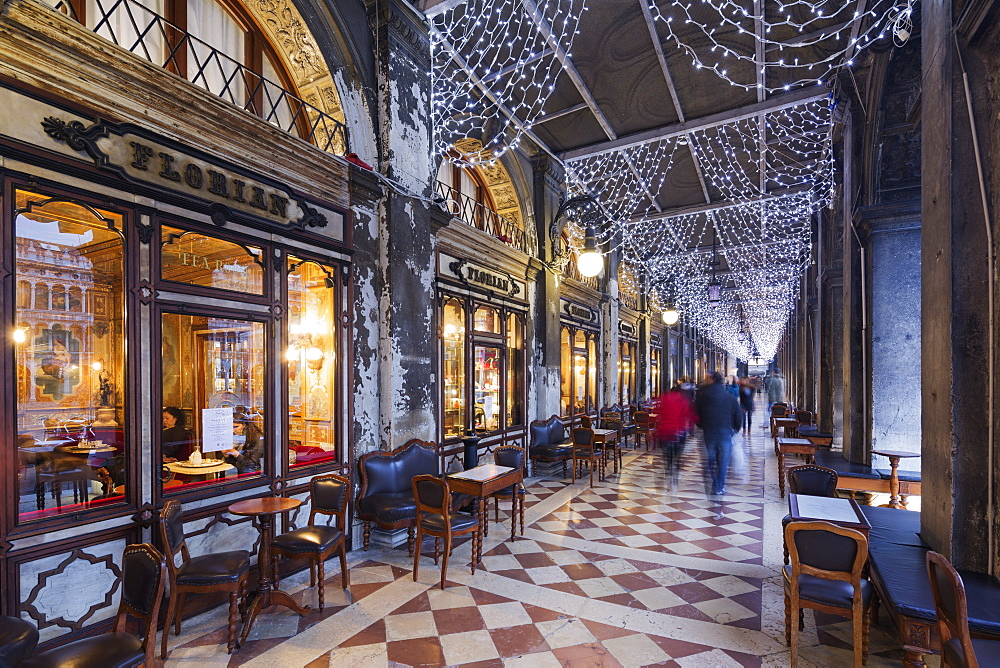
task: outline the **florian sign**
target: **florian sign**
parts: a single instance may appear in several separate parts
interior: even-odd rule
[[[484,290],[489,294],[500,294],[506,297],[522,300],[525,298],[525,284],[505,272],[485,267],[465,259],[458,259],[442,254],[439,266],[441,273],[456,278],[468,287]]]
[[[562,299],[560,304],[562,313],[566,316],[573,320],[579,321],[590,324],[597,324],[598,320],[598,315],[595,310],[568,300]]]
[[[637,332],[637,328],[635,324],[623,321],[619,321],[619,332],[623,335],[630,337],[635,337]]]
[[[182,193],[209,201],[213,222],[223,226],[235,211],[266,219],[281,226],[294,228],[325,227],[328,222],[326,215],[312,207],[286,187],[268,182],[263,178],[235,168],[223,166],[195,152],[154,137],[149,133],[129,125],[102,123],[85,126],[79,121],[66,121],[50,115],[41,122],[45,133],[56,140],[64,142],[75,150],[87,153],[100,168],[116,172],[132,181],[144,182],[158,188]]]

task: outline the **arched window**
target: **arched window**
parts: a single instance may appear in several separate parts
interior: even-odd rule
[[[27,281],[19,281],[17,285],[17,297],[16,301],[18,309],[31,309],[31,301],[32,289],[30,283]]]
[[[35,301],[34,306],[35,310],[49,310],[49,290],[47,285],[40,283],[35,286]]]

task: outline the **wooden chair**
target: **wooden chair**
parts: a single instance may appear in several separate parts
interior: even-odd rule
[[[944,556],[934,551],[927,551],[926,556],[926,564],[933,597],[940,636],[942,660],[941,666],[951,668],[976,668],[980,665],[1000,665],[1000,640],[971,638],[969,629],[966,596],[963,582],[961,577]]]
[[[310,481],[310,500],[311,506],[308,525],[277,536],[271,543],[273,580],[273,585],[276,589],[279,585],[278,556],[296,559],[307,559],[310,563],[310,586],[316,586],[316,576],[318,570],[318,595],[319,609],[323,610],[325,601],[324,597],[325,561],[331,557],[335,551],[339,552],[341,571],[342,588],[348,590],[350,585],[347,565],[345,531],[347,524],[347,500],[350,489],[350,481],[347,477],[333,473],[313,477]],[[336,518],[336,526],[314,523],[317,513]]]
[[[148,667],[160,665],[155,656],[157,624],[167,576],[164,556],[150,544],[127,545],[122,557],[123,571],[120,603],[112,631],[65,644],[32,657],[16,665],[33,668],[113,668],[142,665]],[[137,618],[146,626],[141,639],[125,631],[129,615]]]
[[[434,563],[438,564],[438,555],[439,539],[444,538],[444,550],[442,559],[440,588],[445,589],[448,563],[453,547],[453,539],[457,536],[472,534],[473,543],[472,566],[473,575],[480,557],[481,539],[479,518],[464,514],[452,515],[450,507],[451,501],[451,493],[446,479],[433,475],[416,475],[411,481],[412,491],[416,504],[416,539],[414,553],[413,580],[417,582],[422,541],[424,536],[434,536]]]
[[[166,659],[167,641],[171,621],[175,623],[175,635],[180,635],[184,599],[188,593],[229,592],[229,614],[227,650],[230,654],[236,647],[236,627],[240,599],[245,597],[247,588],[247,578],[250,566],[250,553],[244,550],[206,554],[191,558],[184,535],[181,503],[173,499],[166,502],[161,512],[159,526],[161,539],[166,552],[170,587],[169,604],[161,644],[161,658]],[[182,565],[176,566],[176,556],[179,551],[182,557]]]
[[[511,508],[512,534],[514,534],[519,517],[520,521],[520,532],[523,536],[524,526],[524,504],[525,490],[522,482],[494,493],[490,495],[494,500],[495,521],[499,524],[499,500],[511,498]],[[493,450],[494,463],[499,466],[504,466],[519,469],[524,469],[524,450],[518,445],[504,445]]]
[[[837,497],[837,490],[839,479],[837,472],[832,469],[812,464],[791,467],[787,472],[789,491],[791,493],[825,497]],[[789,564],[789,557],[788,544],[783,544],[784,563]],[[791,522],[790,514],[781,519],[783,528]]]
[[[606,440],[596,444],[601,451],[604,458],[603,464],[605,469],[609,455],[614,465],[613,471],[617,473],[622,465],[622,453],[626,440],[624,423],[620,420],[606,417],[603,421],[603,428],[613,430],[617,432],[617,438],[611,441]]]
[[[860,668],[867,659],[871,604],[874,590],[868,579],[862,576],[862,570],[867,560],[868,542],[864,535],[857,531],[825,522],[792,522],[785,527],[784,534],[791,558],[791,566],[783,566],[786,642],[791,648],[791,667],[796,668],[798,659],[798,633],[802,626],[802,610],[807,608],[850,618],[853,626],[854,666]]]
[[[649,413],[645,411],[637,411],[634,415],[634,421],[636,429],[635,435],[636,447],[639,447],[639,444],[643,438],[645,442],[645,449],[648,451],[652,449],[652,426]]]
[[[805,410],[795,410],[793,416],[801,426],[814,424],[815,417],[811,411]]]
[[[573,458],[572,465],[573,471],[572,482],[575,483],[578,471],[578,467],[581,462],[588,462],[590,477],[590,486],[593,487],[593,476],[595,467],[600,467],[598,480],[603,481],[604,477],[604,467],[603,450],[598,448],[595,442],[593,429],[583,428],[575,428],[572,433],[573,451]]]

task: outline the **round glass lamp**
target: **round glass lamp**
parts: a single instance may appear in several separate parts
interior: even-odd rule
[[[603,257],[597,247],[596,238],[594,227],[586,227],[585,245],[583,251],[578,258],[578,268],[581,275],[588,278],[598,276],[603,270],[604,266]]]
[[[672,306],[668,306],[662,313],[662,319],[665,324],[669,326],[673,326],[678,322],[679,318],[679,314],[677,310]]]

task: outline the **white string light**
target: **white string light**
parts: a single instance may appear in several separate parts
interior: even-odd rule
[[[649,7],[659,24],[666,29],[666,41],[673,41],[690,59],[694,69],[710,71],[732,85],[746,90],[781,91],[828,80],[838,67],[852,65],[854,55],[874,42],[889,37],[894,31],[893,24],[900,11],[898,0],[872,0],[868,2],[837,0],[766,0],[760,4],[764,13],[756,14],[743,3],[727,0],[701,0],[697,2],[674,0],[661,9],[656,2],[650,2]],[[911,3],[902,2],[904,10]]]
[[[436,153],[444,156],[455,142],[468,136],[481,139],[490,161],[497,159],[518,143],[542,114],[562,67],[550,43],[550,39],[566,52],[570,53],[581,15],[586,9],[585,0],[546,0],[537,2],[538,16],[532,18],[520,0],[469,0],[431,18],[431,106]],[[477,156],[464,156],[455,159],[476,162]],[[546,25],[548,36],[539,29],[538,20]]]

